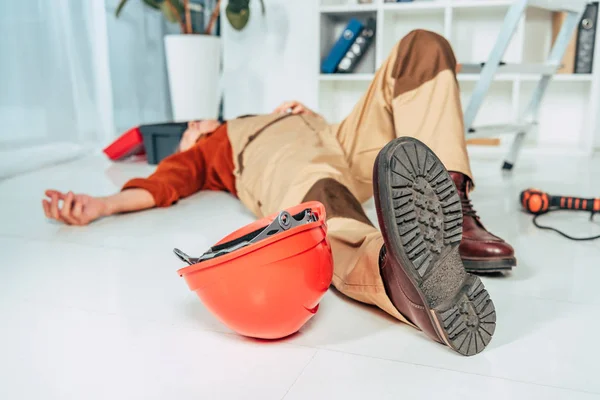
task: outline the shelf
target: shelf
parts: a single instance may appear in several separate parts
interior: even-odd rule
[[[374,74],[321,74],[319,78],[322,81],[370,81],[374,79]],[[500,74],[499,74],[496,74],[494,81],[503,82],[510,82],[518,80],[532,82],[536,82],[540,79],[539,75]],[[556,74],[552,79],[553,81],[566,82],[591,82],[594,77],[590,74]],[[461,73],[457,75],[459,81],[468,82],[476,82],[480,79],[480,74],[471,74]]]
[[[468,82],[477,82],[480,78],[480,74],[462,73],[458,73],[457,77],[459,81]],[[513,81],[517,79],[519,75],[511,74],[496,74],[494,81],[504,82]]]
[[[444,0],[426,0],[420,1],[418,0],[413,2],[402,2],[398,3],[394,2],[381,4],[381,9],[385,11],[442,10],[448,7],[459,9],[476,8],[508,7],[514,2],[511,0],[459,0],[451,2]],[[380,8],[376,2],[372,4],[354,4],[326,5],[320,7],[320,12],[327,14],[337,14],[363,12],[375,12]]]
[[[494,81],[503,82],[507,82],[519,80],[523,82],[535,82],[540,81],[541,75],[531,74],[524,75],[520,74],[504,74],[500,73],[495,75]],[[594,77],[590,74],[557,74],[553,76],[552,81],[567,82],[591,82]],[[477,82],[480,78],[480,74],[459,73],[457,76],[459,81],[468,82]]]
[[[372,12],[376,12],[378,8],[377,4],[373,3],[374,4],[356,4],[338,5],[320,6],[320,12],[324,14],[344,14],[351,13]]]
[[[385,11],[400,11],[423,10],[442,10],[448,7],[455,9],[497,8],[507,8],[514,4],[515,0],[416,0],[412,2],[395,2],[379,4],[375,2],[371,4],[351,4],[329,5],[320,6],[321,13],[336,14],[363,12],[375,12],[380,8]],[[564,6],[568,8],[578,9],[576,5]],[[567,4],[569,3],[563,0],[562,3]],[[547,1],[540,1],[540,3],[546,3]],[[535,7],[534,3],[530,6]]]
[[[592,74],[556,74],[553,78],[553,80],[559,81],[576,82],[590,82],[594,79]]]
[[[433,0],[431,1],[422,1],[395,3],[384,3],[382,7],[384,9],[382,10],[399,11],[424,10],[442,10],[447,7],[449,3],[447,1],[437,0]]]
[[[481,8],[491,8],[495,7],[502,8],[507,8],[515,2],[512,0],[485,0],[487,1],[479,0],[456,0],[452,2],[451,1],[450,6],[455,9]]]
[[[531,130],[536,125],[532,123],[526,123],[522,124],[499,124],[484,126],[477,127],[473,127],[469,132],[466,139],[473,138],[492,137],[496,137],[500,135],[521,132],[526,132]]]
[[[575,13],[579,13],[586,5],[589,2],[585,0],[530,0],[530,7],[536,7],[552,11],[567,11]]]
[[[512,0],[458,0],[453,1],[441,0],[417,0],[413,2],[387,3],[381,4],[381,9],[385,11],[400,11],[423,10],[442,10],[448,7],[459,9],[478,8],[508,7],[515,2]],[[364,12],[372,12],[376,11],[380,8],[376,2],[372,4],[350,4],[332,5],[320,6],[321,13],[330,13],[335,14]]]
[[[322,81],[370,81],[374,79],[374,74],[367,74],[369,73],[361,74],[345,74],[337,73],[335,74],[321,74],[319,78]]]
[[[559,68],[559,64],[526,64],[507,63],[497,67],[498,73],[511,74],[531,74],[535,75],[546,74],[554,74]],[[461,63],[460,66],[462,72],[469,73],[479,73],[483,70],[484,66],[482,63]]]

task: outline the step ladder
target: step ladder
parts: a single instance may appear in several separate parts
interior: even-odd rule
[[[468,139],[476,137],[489,137],[507,133],[517,133],[503,165],[503,170],[511,170],[514,166],[526,135],[538,125],[540,105],[552,78],[561,66],[561,62],[571,39],[577,28],[589,2],[588,0],[517,0],[509,8],[499,35],[487,62],[478,64],[461,64],[461,73],[479,73],[480,77],[464,114],[465,128],[465,133]],[[554,45],[546,62],[542,64],[505,64],[502,60],[521,19],[528,7],[534,7],[563,12],[568,14],[558,35]],[[516,123],[490,126],[473,127],[473,124],[492,83],[496,73],[531,74],[540,74],[541,78],[534,91],[528,105],[520,115]]]

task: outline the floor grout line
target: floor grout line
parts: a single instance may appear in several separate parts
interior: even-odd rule
[[[319,351],[322,351],[319,349],[315,348],[315,352],[314,353],[310,359],[304,366],[294,381],[290,386],[284,395],[281,399],[281,400],[285,400],[285,399],[293,388],[304,373],[306,369],[312,362],[316,356]]]
[[[318,347],[319,350],[328,351],[336,353],[344,354],[371,359],[416,366],[419,367],[435,369],[443,371],[446,371],[475,376],[486,378],[495,379],[529,385],[544,387],[569,391],[580,393],[598,395],[600,392],[595,392],[559,386],[556,386],[508,378],[491,375],[487,375],[441,367],[407,361],[390,359],[340,350]]]

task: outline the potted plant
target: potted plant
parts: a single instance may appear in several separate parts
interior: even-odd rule
[[[173,117],[175,121],[185,121],[201,119],[214,119],[218,118],[220,96],[218,86],[220,74],[221,54],[221,42],[219,37],[212,34],[220,11],[221,0],[216,1],[212,0],[193,1],[187,0],[142,0],[146,5],[161,12],[167,21],[179,24],[182,34],[166,35],[164,39],[165,45],[166,60]],[[118,18],[128,0],[120,0],[115,13]],[[208,23],[204,26],[208,15],[210,16]]]
[[[181,34],[165,35],[165,50],[173,117],[175,121],[187,121],[201,119],[217,119],[220,99],[218,91],[221,57],[221,42],[218,36],[213,35],[214,28],[220,13],[221,0],[141,0],[148,6],[162,13],[167,21],[179,24]],[[228,0],[225,12],[228,20],[234,29],[241,30],[246,26],[250,17],[249,0]],[[115,12],[118,17],[129,0],[120,0]],[[263,16],[265,13],[264,0],[260,0]]]

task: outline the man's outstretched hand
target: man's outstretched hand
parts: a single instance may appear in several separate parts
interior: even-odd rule
[[[81,226],[86,225],[99,218],[110,214],[108,208],[108,203],[102,198],[94,197],[83,194],[75,194],[71,192],[64,193],[54,190],[47,190],[45,193],[48,199],[41,200],[46,217],[70,225],[77,225]]]
[[[285,102],[275,109],[273,113],[285,113],[290,112],[294,115],[316,115],[316,113],[307,107],[303,104],[297,101],[289,101]]]
[[[86,225],[100,218],[120,213],[138,211],[151,208],[155,206],[155,200],[150,192],[141,188],[131,188],[106,197],[94,197],[83,194],[75,194],[71,192],[65,193],[55,190],[48,190],[44,193],[48,198],[42,200],[42,204],[46,217],[70,225],[76,225],[81,226]]]

